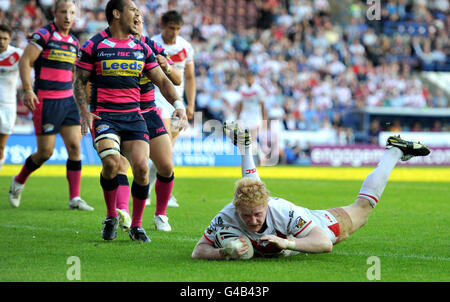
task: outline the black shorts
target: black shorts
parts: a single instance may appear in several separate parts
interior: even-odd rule
[[[93,113],[102,118],[99,120],[95,119],[91,131],[93,140],[100,135],[105,134],[112,133],[119,136],[122,141],[139,140],[143,140],[149,143],[149,137],[145,120],[141,114],[137,112],[123,113],[111,113],[105,112]]]
[[[149,134],[150,140],[164,134],[168,134],[163,121],[161,117],[160,110],[155,106],[143,113],[142,114],[146,122],[147,127]]]
[[[33,122],[36,135],[54,134],[59,133],[61,126],[73,126],[80,125],[80,117],[78,109],[73,97],[61,99],[42,99],[39,104],[36,104],[36,108],[33,112]]]

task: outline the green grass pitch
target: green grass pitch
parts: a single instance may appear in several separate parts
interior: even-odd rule
[[[71,282],[67,276],[72,264],[68,259],[72,256],[78,257],[80,266],[80,278],[82,282],[110,281],[186,282],[232,282],[250,281],[254,282],[349,281],[369,281],[368,274],[373,263],[368,262],[369,257],[376,256],[379,260],[380,281],[390,282],[441,281],[450,282],[450,198],[449,182],[389,182],[379,204],[372,214],[367,225],[353,235],[346,241],[335,246],[333,252],[328,254],[303,254],[287,258],[267,259],[253,259],[249,261],[220,261],[194,260],[190,258],[193,248],[214,215],[231,200],[235,179],[229,178],[177,178],[174,193],[181,204],[181,208],[169,208],[168,213],[173,230],[169,233],[155,231],[153,224],[155,205],[154,198],[144,214],[143,223],[152,240],[148,245],[131,242],[127,234],[119,231],[115,242],[106,242],[101,238],[102,222],[106,212],[98,177],[82,177],[82,197],[95,207],[95,212],[72,211],[67,209],[68,188],[65,177],[31,176],[27,182],[20,208],[14,209],[8,204],[7,197],[11,176],[0,176],[0,243],[0,282],[28,281],[33,282]],[[280,197],[311,209],[323,209],[345,205],[353,202],[361,186],[362,181],[264,179],[272,195]]]

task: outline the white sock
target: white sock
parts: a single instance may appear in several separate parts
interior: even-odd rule
[[[363,183],[360,191],[358,197],[367,199],[374,208],[379,200],[384,190],[390,175],[397,163],[403,155],[402,151],[397,148],[392,148],[386,150],[377,166],[366,178]]]
[[[3,166],[5,162],[5,158],[1,158],[3,159],[0,159],[0,172],[2,168],[2,166]]]
[[[251,149],[251,145],[246,147],[240,146],[239,145],[239,149],[241,154],[241,163],[242,177],[248,177],[255,178],[259,180],[260,180],[259,174],[258,173],[256,167]]]
[[[149,166],[149,196],[155,184],[156,180],[157,169],[152,161],[150,161]]]

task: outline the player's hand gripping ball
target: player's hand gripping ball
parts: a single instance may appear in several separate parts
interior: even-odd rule
[[[216,233],[214,241],[215,243],[215,247],[220,248],[225,248],[227,254],[231,256],[231,258],[236,259],[246,260],[252,258],[254,254],[254,250],[251,242],[249,238],[238,229],[230,226],[227,226],[222,228]],[[247,243],[249,247],[247,252],[240,256],[236,255],[236,250],[241,248],[245,245],[240,241],[241,235]]]

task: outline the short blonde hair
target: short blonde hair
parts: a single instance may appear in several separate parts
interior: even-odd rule
[[[236,207],[243,206],[251,206],[249,207],[257,206],[263,204],[267,204],[269,199],[270,192],[266,188],[265,184],[261,181],[257,179],[253,178],[242,178],[236,182],[235,187],[234,198],[233,203]]]

